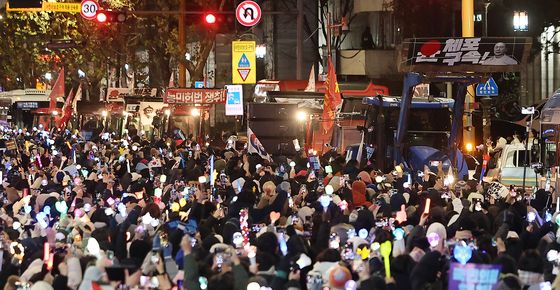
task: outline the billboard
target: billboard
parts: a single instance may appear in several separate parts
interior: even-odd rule
[[[450,38],[414,38],[403,41],[399,54],[398,68],[400,72],[459,72],[463,73],[470,72],[505,72],[520,71],[522,67],[527,61],[532,42],[530,38],[522,37],[512,37],[508,38],[498,37],[469,38],[454,37]]]

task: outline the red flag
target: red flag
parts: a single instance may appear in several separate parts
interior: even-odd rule
[[[329,55],[328,62],[328,66],[327,77],[325,82],[325,86],[326,90],[324,98],[324,105],[322,119],[323,119],[322,124],[324,130],[327,131],[331,129],[334,124],[334,122],[336,115],[337,107],[341,105],[342,99],[338,84],[334,67],[331,59]]]
[[[72,106],[73,100],[75,96],[74,94],[73,87],[70,92],[65,101],[62,111],[62,117],[63,119],[67,116],[71,115],[72,111]]]
[[[174,82],[174,72],[172,72],[169,80],[168,87],[168,88],[172,88],[175,87]]]
[[[49,110],[53,111],[56,107],[56,100],[59,96],[64,98],[65,94],[64,75],[64,68],[62,68],[59,73],[50,93],[49,98],[50,101]]]

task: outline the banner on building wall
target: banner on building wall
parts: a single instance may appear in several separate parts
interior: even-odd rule
[[[531,39],[526,37],[500,37],[464,38],[456,37],[454,38],[414,38],[403,41],[399,56],[398,68],[400,72],[458,72],[462,73],[471,72],[503,72],[520,71],[527,61],[532,43]]]
[[[225,103],[227,97],[226,90],[222,89],[167,89],[164,95],[164,103],[169,104],[214,104]]]

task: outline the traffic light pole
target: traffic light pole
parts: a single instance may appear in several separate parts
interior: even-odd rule
[[[180,51],[180,57],[184,59],[179,60],[179,77],[178,81],[179,83],[179,87],[184,88],[186,87],[186,66],[184,61],[186,50],[186,12],[186,0],[179,0],[179,10],[180,14],[179,15],[178,34],[178,39]]]

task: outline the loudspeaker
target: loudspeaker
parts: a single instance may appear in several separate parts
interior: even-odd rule
[[[264,137],[285,138],[291,138],[290,140],[295,139],[293,137],[297,135],[298,124],[294,121],[282,120],[268,120],[248,119],[247,122],[248,127],[254,132],[259,139]]]
[[[280,120],[295,120],[298,108],[296,104],[290,104],[268,103],[248,103],[248,119],[257,119]]]
[[[259,138],[259,140],[268,153],[274,155],[295,155],[296,151],[292,140],[296,138],[288,139],[274,138],[266,137],[264,138]]]
[[[297,105],[293,104],[263,103],[249,103],[248,108],[247,123],[248,127],[252,130],[269,154],[276,155],[294,155],[296,152],[292,141],[297,138],[298,130],[301,125],[296,119],[297,109]]]

